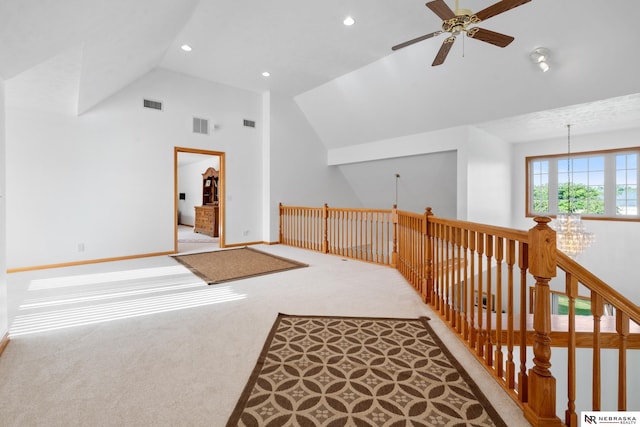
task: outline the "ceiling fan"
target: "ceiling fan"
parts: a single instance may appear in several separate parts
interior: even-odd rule
[[[447,32],[450,34],[443,42],[431,66],[441,65],[445,60],[454,43],[456,37],[462,33],[466,33],[468,37],[483,41],[501,47],[505,47],[513,41],[514,37],[506,35],[482,28],[469,26],[479,23],[499,14],[527,3],[532,0],[502,0],[474,14],[469,9],[459,9],[457,0],[455,13],[443,0],[436,0],[425,3],[428,8],[442,19],[442,29],[410,40],[391,47],[394,51]]]

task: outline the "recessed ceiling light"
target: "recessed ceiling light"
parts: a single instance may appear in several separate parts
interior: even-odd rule
[[[192,51],[192,47],[191,46],[187,44],[183,44],[181,47],[182,50],[186,52],[190,52]]]
[[[265,72],[262,72],[262,76],[267,77],[271,76],[269,75],[271,74],[267,71],[263,71]]]
[[[347,16],[343,21],[343,24],[346,26],[352,26],[355,22],[355,21],[351,16]]]

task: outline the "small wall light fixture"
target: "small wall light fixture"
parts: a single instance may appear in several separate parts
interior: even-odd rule
[[[550,52],[548,48],[540,47],[535,49],[531,52],[530,56],[532,60],[543,72],[547,72],[550,68],[549,64],[549,60]]]

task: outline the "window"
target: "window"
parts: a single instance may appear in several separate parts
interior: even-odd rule
[[[639,176],[638,159],[640,155],[640,148],[625,149],[572,154],[569,158],[565,155],[527,157],[527,216],[547,215],[554,216],[559,213],[577,213],[589,219],[617,219],[640,220],[638,209],[638,184]]]

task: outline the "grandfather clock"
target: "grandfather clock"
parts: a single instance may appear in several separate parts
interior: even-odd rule
[[[219,237],[218,228],[218,214],[219,210],[218,203],[218,186],[219,172],[210,166],[202,175],[202,206],[195,206],[195,224],[194,231],[200,233],[209,235],[215,237]]]

